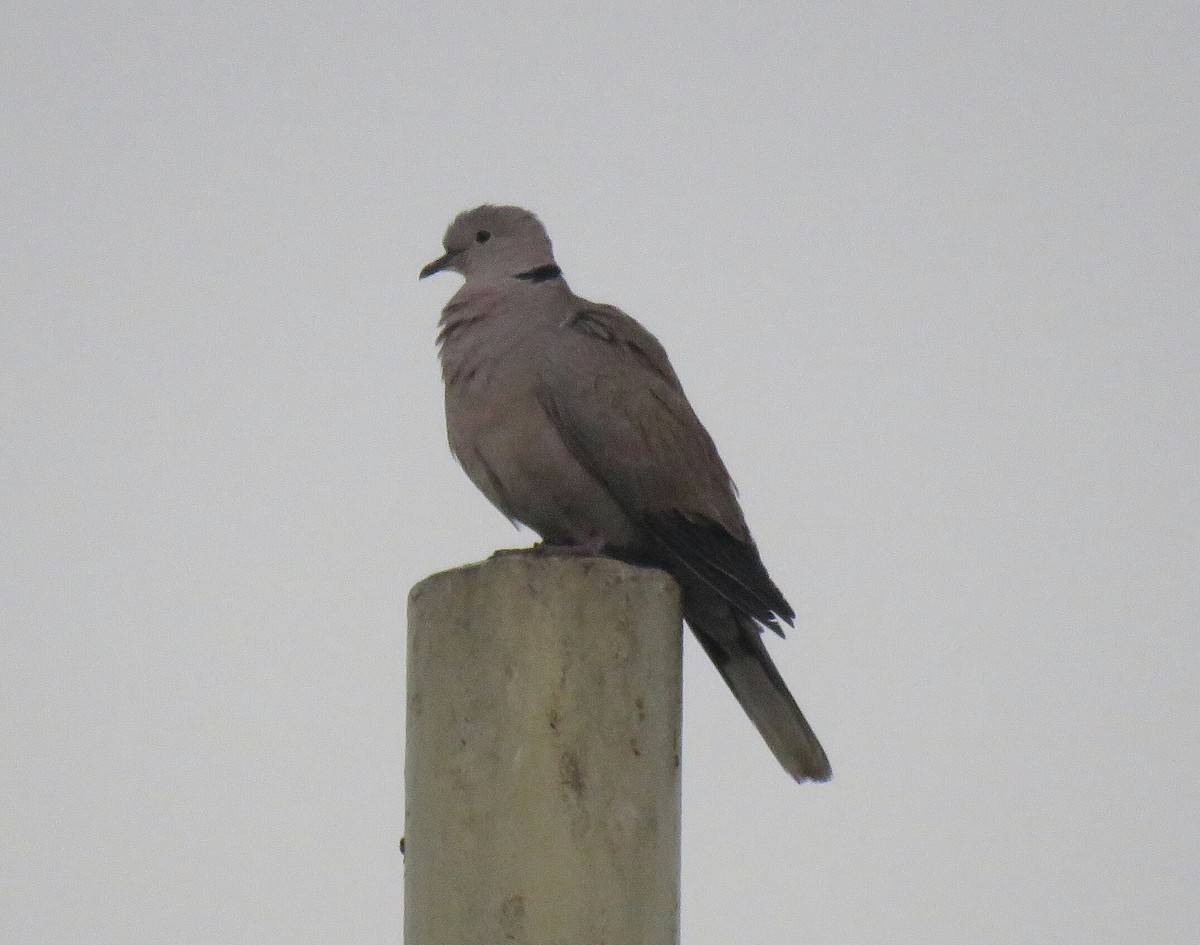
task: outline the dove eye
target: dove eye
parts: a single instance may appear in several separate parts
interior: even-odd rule
[[[476,242],[481,244],[487,242],[491,236],[490,232],[486,230],[480,230],[475,235]]]

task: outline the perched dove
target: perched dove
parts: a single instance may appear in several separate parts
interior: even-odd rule
[[[743,517],[729,473],[691,407],[661,345],[643,326],[616,308],[574,296],[562,277],[544,227],[532,213],[517,207],[484,205],[458,215],[444,236],[445,255],[423,268],[421,278],[447,269],[460,273],[466,281],[443,309],[439,338],[450,448],[472,481],[503,514],[539,533],[546,546],[614,557],[667,570],[682,587],[684,618],[783,767],[796,781],[829,779],[830,763],[763,645],[762,630],[794,622],[794,611],[769,577]]]

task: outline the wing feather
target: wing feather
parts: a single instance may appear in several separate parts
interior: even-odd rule
[[[779,619],[791,623],[795,614],[766,572],[744,520],[732,481],[711,439],[691,407],[660,343],[639,324],[616,308],[597,306],[581,309],[561,325],[554,355],[546,360],[538,387],[539,400],[572,455],[606,488],[626,513],[654,538],[658,553],[702,579],[738,610],[777,630]]]

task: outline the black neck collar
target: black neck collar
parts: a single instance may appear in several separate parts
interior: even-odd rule
[[[514,278],[519,279],[533,283],[538,283],[562,277],[561,268],[554,263],[543,265],[535,268],[515,275]]]

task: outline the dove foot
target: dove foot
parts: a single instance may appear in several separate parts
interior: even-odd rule
[[[605,547],[605,540],[599,536],[593,536],[581,542],[566,544],[553,543],[542,541],[528,548],[497,549],[491,557],[501,557],[513,555],[594,557],[603,555]]]
[[[597,557],[602,555],[606,544],[603,538],[599,536],[592,536],[582,542],[567,544],[557,544],[546,542],[540,542],[532,548],[533,553],[551,556]]]

